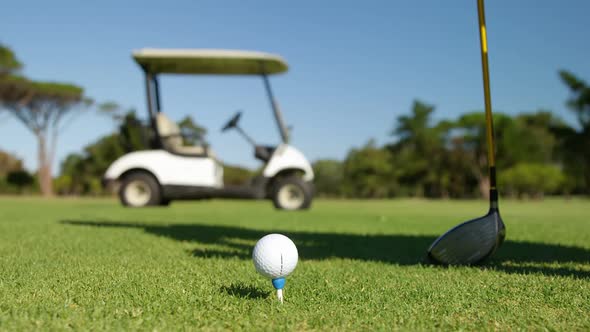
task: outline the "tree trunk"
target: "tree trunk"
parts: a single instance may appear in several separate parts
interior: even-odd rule
[[[488,163],[487,156],[484,154],[480,154],[478,158],[479,168],[479,188],[481,196],[485,199],[489,199],[490,183],[490,181],[489,174],[485,173],[481,173],[481,169],[485,169]]]
[[[51,162],[51,158],[47,150],[47,141],[43,134],[37,134],[38,142],[38,162],[39,166],[38,173],[38,179],[40,187],[41,192],[44,197],[49,197],[53,196],[53,192]]]
[[[485,175],[481,175],[479,181],[479,188],[481,196],[486,199],[489,199],[490,183],[490,181],[489,176]]]

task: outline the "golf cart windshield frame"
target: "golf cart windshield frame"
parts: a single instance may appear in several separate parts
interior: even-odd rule
[[[160,83],[159,85],[158,75],[168,73],[172,73],[166,71],[160,72],[153,70],[146,64],[140,62],[137,58],[135,59],[141,67],[144,73],[147,104],[152,129],[156,135],[155,144],[155,148],[164,148],[158,131],[156,118],[158,113],[161,112]],[[282,113],[276,100],[268,77],[270,75],[286,71],[286,64],[284,64],[285,68],[280,70],[275,69],[267,71],[265,61],[258,60],[259,68],[256,73],[239,73],[236,75],[258,75],[262,77],[267,96],[283,143],[289,143],[289,132],[285,124]],[[199,72],[193,71],[186,71],[185,74],[199,74]],[[225,75],[228,73],[219,72],[219,75]],[[213,72],[208,72],[205,74],[216,74]]]
[[[164,148],[157,126],[157,115],[161,110],[160,104],[159,85],[158,80],[156,76],[144,70],[145,78],[145,82],[147,105],[149,115],[150,119],[150,124],[154,133],[154,140],[152,143],[152,147],[158,149]]]

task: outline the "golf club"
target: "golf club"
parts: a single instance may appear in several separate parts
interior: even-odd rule
[[[485,216],[464,222],[446,232],[433,242],[428,251],[428,258],[435,263],[447,265],[468,265],[481,263],[492,255],[503,243],[505,236],[505,226],[500,216],[498,204],[498,194],[496,184],[495,153],[491,100],[489,82],[489,75],[487,49],[487,43],[484,6],[484,0],[478,0],[478,11],[481,55],[485,103],[486,127],[490,188],[490,206],[489,211]]]

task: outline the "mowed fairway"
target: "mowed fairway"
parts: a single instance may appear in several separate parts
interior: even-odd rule
[[[170,330],[229,329],[257,330],[310,329],[352,330],[367,329],[467,329],[531,329],[590,330],[590,200],[547,200],[543,202],[501,202],[502,215],[507,226],[507,241],[491,262],[484,266],[444,268],[423,264],[424,253],[431,242],[444,231],[458,222],[485,214],[487,207],[484,201],[433,201],[411,200],[375,201],[316,201],[311,211],[303,212],[276,212],[269,202],[211,201],[174,203],[168,208],[124,209],[113,200],[72,199],[47,201],[33,198],[0,198],[0,330]],[[284,306],[277,303],[270,282],[257,275],[250,258],[251,250],[257,239],[270,232],[280,232],[292,238],[299,248],[300,264],[287,282]]]

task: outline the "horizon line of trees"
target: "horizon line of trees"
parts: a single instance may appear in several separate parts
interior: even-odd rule
[[[28,193],[39,192],[49,197],[56,192],[61,195],[106,195],[100,185],[100,179],[110,164],[125,153],[149,148],[150,132],[147,125],[139,120],[133,110],[125,110],[114,102],[95,105],[82,88],[71,84],[35,81],[20,75],[22,65],[10,49],[0,44],[0,112],[5,111],[12,115],[34,134],[38,143],[38,169],[33,175],[24,169],[19,159],[0,149],[0,193]],[[467,112],[456,119],[433,121],[434,106],[416,99],[409,113],[396,117],[390,134],[391,142],[378,147],[372,139],[361,147],[351,148],[344,160],[318,160],[312,164],[316,175],[315,183],[317,195],[332,197],[376,198],[405,197],[460,198],[487,197],[489,190],[485,138],[485,117],[483,111]],[[571,91],[566,105],[576,116],[578,127],[573,127],[549,111],[542,110],[514,115],[494,113],[498,175],[501,193],[506,196],[540,198],[546,195],[590,195],[590,89],[589,84],[567,71],[559,71],[560,78]],[[92,107],[100,114],[110,116],[115,124],[115,130],[83,148],[81,153],[70,154],[61,162],[59,176],[52,179],[52,164],[57,146],[57,138],[68,123],[66,119]],[[260,171],[227,165],[224,179],[227,184],[243,184]],[[193,138],[187,145],[205,142],[206,129],[187,117],[178,122],[181,130]]]
[[[485,135],[485,116],[483,112],[472,112],[464,114],[454,121],[444,120],[432,125],[428,124],[435,107],[415,100],[411,116],[400,116],[393,131],[401,139],[378,147],[373,139],[360,147],[351,149],[344,160],[318,160],[313,165],[316,176],[316,190],[321,195],[331,197],[384,198],[401,197],[454,198],[488,198],[489,184]],[[559,137],[557,132],[571,129],[548,111],[539,111],[511,116],[501,113],[494,114],[495,130],[497,138],[497,163],[500,192],[506,196],[522,198],[542,198],[546,195],[588,195],[587,170],[578,165],[576,160],[569,159],[569,155],[576,152],[564,152],[565,137]]]
[[[435,107],[416,99],[409,115],[398,116],[390,135],[398,140],[378,147],[372,139],[362,147],[351,149],[344,160],[319,160],[314,163],[317,191],[320,195],[342,197],[383,198],[403,196],[441,198],[472,198],[488,196],[490,183],[488,172],[485,124],[485,115],[483,111],[470,112],[459,116],[456,120],[442,120],[434,124],[432,118]],[[571,73],[563,70],[558,73],[562,81],[570,90],[570,95],[566,102],[567,107],[576,116],[578,127],[573,127],[551,112],[543,110],[511,116],[500,112],[494,112],[494,121],[499,189],[501,194],[512,197],[542,198],[546,195],[590,195],[590,85]]]

